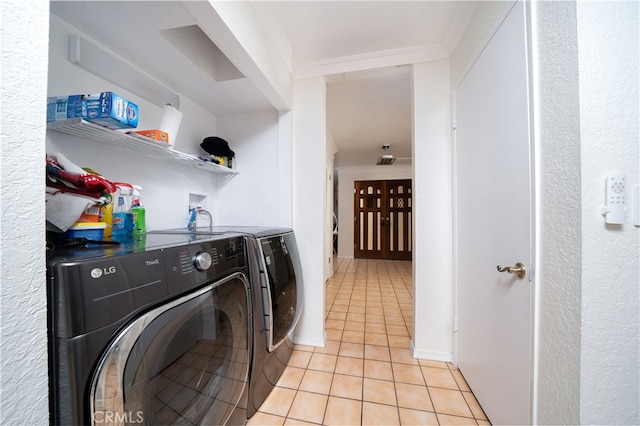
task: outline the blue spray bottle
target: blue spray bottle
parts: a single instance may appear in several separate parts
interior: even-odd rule
[[[195,208],[191,208],[191,212],[187,228],[190,231],[195,231],[196,229],[196,223],[197,209]]]

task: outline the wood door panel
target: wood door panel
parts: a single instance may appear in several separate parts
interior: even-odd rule
[[[377,258],[411,260],[412,250],[412,211],[412,203],[411,180],[397,180],[385,181],[380,180],[376,181],[355,181],[354,210],[355,214],[354,241],[354,257],[359,258]]]
[[[356,214],[355,223],[355,256],[362,258],[381,258],[382,254],[381,251],[382,245],[380,228],[383,215],[383,189],[382,181],[365,181],[363,182],[356,182],[355,209]]]
[[[388,235],[389,240],[387,246],[388,252],[384,258],[410,260],[412,243],[411,238],[412,214],[411,207],[412,197],[410,180],[402,180],[400,181],[387,181],[388,211],[389,225],[390,229]]]

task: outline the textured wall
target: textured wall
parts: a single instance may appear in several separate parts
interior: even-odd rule
[[[536,391],[537,405],[534,409],[534,420],[541,424],[579,424],[580,362],[581,233],[580,170],[580,141],[578,91],[578,74],[575,2],[535,2],[534,7],[533,40],[534,70],[533,77],[534,115],[536,158],[535,196],[537,207],[536,233],[537,245],[536,261],[537,339],[537,358]]]
[[[580,81],[580,103],[582,162],[582,256],[582,343],[581,366],[581,407],[580,424],[640,424],[640,343],[639,338],[640,318],[638,277],[639,273],[639,230],[632,225],[632,206],[630,202],[625,225],[605,225],[600,209],[605,197],[604,179],[608,173],[626,173],[628,182],[627,197],[632,200],[632,186],[638,184],[639,134],[638,120],[639,116],[639,5],[637,1],[623,2],[578,2],[577,8]]]
[[[44,213],[44,169],[43,164],[46,115],[47,50],[48,38],[48,2],[36,0],[2,0],[0,4],[2,52],[1,105],[1,119],[0,202],[2,214],[0,224],[0,330],[0,424],[48,424],[45,258]]]

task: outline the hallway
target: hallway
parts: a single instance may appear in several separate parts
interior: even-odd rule
[[[490,424],[459,371],[451,363],[414,359],[409,348],[413,305],[412,291],[411,262],[403,261],[353,259],[337,259],[335,274],[326,286],[326,301],[325,305],[327,344],[324,348],[296,345],[288,366],[276,387],[248,425],[283,425],[306,424],[343,425],[427,425],[450,424],[481,425]]]

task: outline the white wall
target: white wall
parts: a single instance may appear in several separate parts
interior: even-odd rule
[[[293,149],[293,192],[295,202],[293,216],[293,221],[302,264],[305,307],[295,335],[296,342],[304,345],[325,346],[324,321],[324,244],[324,191],[325,181],[324,177],[326,149],[326,86],[323,78],[315,78],[296,81],[294,87],[293,139],[295,143]]]
[[[245,225],[272,226],[280,223],[279,210],[282,197],[279,170],[291,168],[290,164],[288,156],[281,156],[279,145],[279,127],[278,114],[275,110],[267,112],[243,114],[218,118],[218,131],[217,135],[227,140],[236,154],[236,165],[240,173],[221,185],[216,195],[215,206],[216,225]]]
[[[504,1],[485,1],[477,2],[471,19],[468,26],[465,30],[461,39],[455,49],[452,53],[450,59],[451,77],[452,87],[457,87],[472,66],[474,61],[478,56],[496,30],[515,2],[514,0],[506,0]]]
[[[338,258],[354,258],[354,182],[365,180],[378,180],[411,179],[412,175],[411,167],[407,165],[387,165],[389,166],[353,167],[346,167],[338,168],[338,192],[337,196],[338,202],[338,227],[339,231],[338,240]]]
[[[293,155],[293,113],[290,111],[280,111],[278,125],[279,133],[279,155],[280,163],[285,166],[278,169],[280,186],[280,194],[278,206],[278,216],[279,220],[277,225],[291,227],[293,226]]]
[[[44,223],[44,147],[46,112],[45,104],[48,32],[48,3],[37,0],[0,1],[0,28],[2,41],[0,105],[1,112],[0,203],[2,213],[0,221],[0,389],[0,424],[48,424],[48,393],[46,315],[46,305],[44,227],[39,225]]]
[[[626,224],[622,225],[605,225],[599,210],[605,196],[604,180],[608,173],[625,173],[628,181],[627,198],[633,200],[632,185],[638,185],[640,136],[639,131],[639,63],[640,20],[638,1],[623,2],[577,2],[578,57],[580,73],[580,113],[582,184],[582,287],[580,383],[580,424],[640,424],[640,328],[639,277],[640,273],[639,230],[632,225],[633,207],[629,202]]]
[[[414,308],[414,328],[412,344],[414,357],[448,361],[452,360],[453,336],[452,213],[451,124],[451,92],[449,60],[413,65],[413,189],[414,246],[413,252]]]

